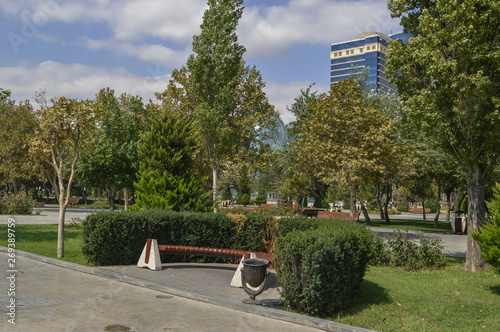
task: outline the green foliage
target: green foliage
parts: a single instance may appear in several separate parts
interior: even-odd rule
[[[114,94],[114,90],[107,88],[100,90],[92,104],[93,109],[102,116],[99,120],[98,131],[92,138],[92,148],[88,149],[82,154],[77,171],[80,186],[106,188],[111,208],[114,209],[114,201],[117,190],[124,188],[131,188],[139,168],[139,162],[137,154],[137,147],[139,139],[139,132],[143,127],[147,117],[142,100],[123,93],[118,99]]]
[[[267,203],[267,201],[265,197],[266,196],[257,196],[254,201],[254,202],[256,205],[265,204]]]
[[[222,190],[222,200],[231,200],[232,198],[231,192],[229,188]]]
[[[35,203],[34,200],[27,196],[25,192],[20,192],[22,193],[17,195],[11,194],[6,194],[0,198],[0,214],[18,214],[22,215],[31,214]]]
[[[240,202],[245,206],[249,204],[250,202],[250,198],[248,194],[244,193],[241,197],[241,198]]]
[[[430,213],[436,213],[438,208],[438,205],[436,201],[434,200],[426,200],[424,204],[426,209],[430,209]]]
[[[265,251],[263,240],[265,227],[267,218],[263,216],[247,216],[242,223],[238,224],[225,214],[217,213],[179,212],[160,210],[147,210],[149,211],[125,212],[102,212],[88,216],[83,223],[83,236],[84,242],[82,251],[88,261],[100,265],[127,265],[136,263],[148,238],[157,239],[159,244],[165,244],[233,249],[242,249],[258,251]],[[173,259],[171,256],[164,259]]]
[[[423,268],[428,269],[442,268],[445,264],[445,257],[442,253],[443,246],[439,238],[426,235],[422,233],[418,233],[419,244],[417,244],[414,239],[410,238],[409,232],[404,233],[398,230],[395,230],[393,236],[383,238],[377,237],[374,242],[373,251],[373,257],[369,264],[376,265],[388,265],[400,267],[408,271],[415,271]]]
[[[471,232],[472,236],[477,242],[482,250],[481,254],[484,258],[486,263],[490,264],[490,265],[496,273],[500,274],[500,183],[497,183],[493,191],[493,199],[488,204],[489,212],[492,217],[492,220],[481,227],[479,232]]]
[[[137,201],[131,208],[135,210],[158,209],[166,209],[176,211],[209,211],[213,208],[213,204],[210,200],[210,193],[205,192],[204,185],[205,179],[198,177],[192,170],[193,162],[191,154],[195,146],[191,133],[190,128],[174,118],[167,117],[152,119],[150,130],[144,133],[138,149],[138,154],[141,161],[137,181],[134,185],[136,189]]]
[[[409,203],[406,198],[397,201],[397,210],[400,212],[409,212],[410,208],[409,207]]]
[[[464,212],[465,213],[469,212],[468,211],[468,196],[465,196],[465,197],[462,202],[460,206],[460,211]]]
[[[337,310],[345,308],[354,302],[367,268],[367,264],[370,258],[370,251],[373,235],[361,225],[349,222],[330,220],[330,224],[315,229],[303,231],[292,231],[285,236],[277,239],[275,265],[278,283],[282,286],[281,295],[284,300],[285,306],[297,312],[322,317],[326,316]]]

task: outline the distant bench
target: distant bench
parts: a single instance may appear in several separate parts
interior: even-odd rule
[[[423,208],[413,208],[411,211],[411,212],[422,213],[423,213]],[[425,208],[425,211],[426,213],[430,213],[430,209],[429,208]]]
[[[74,206],[79,204],[79,198],[70,198],[69,201],[69,205]]]
[[[322,210],[310,209],[304,209],[302,213],[305,216],[313,218],[317,218],[326,219],[330,218],[333,219],[337,219],[350,220],[350,212],[331,212]],[[358,222],[359,220],[359,213],[354,213],[353,217],[353,221]]]

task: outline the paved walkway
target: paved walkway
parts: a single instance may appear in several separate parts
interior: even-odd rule
[[[206,264],[179,264],[165,265],[163,271],[150,271],[133,266],[94,268],[57,260],[20,251],[16,252],[15,272],[10,272],[7,263],[8,257],[4,247],[0,247],[0,260],[3,272],[0,281],[0,302],[2,306],[2,314],[0,318],[0,331],[93,331],[134,331],[138,332],[163,331],[321,331],[366,332],[370,330],[288,312],[275,308],[244,304],[240,301],[247,296],[242,289],[235,289],[228,286],[235,267]],[[9,312],[15,313],[15,325],[9,324]],[[275,286],[271,286],[268,298],[275,296]],[[6,307],[15,299],[15,310]],[[16,295],[8,295],[9,288],[14,291]],[[14,274],[14,279],[6,279]]]

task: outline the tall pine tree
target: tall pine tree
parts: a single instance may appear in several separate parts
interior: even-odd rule
[[[190,127],[171,117],[153,118],[149,131],[142,134],[142,139],[138,149],[139,160],[141,160],[135,185],[137,197],[133,210],[162,209],[177,211],[198,211],[207,212],[213,210],[213,204],[210,200],[210,192],[206,192],[203,185],[206,179],[200,177],[193,172],[192,152],[196,144],[191,135]]]

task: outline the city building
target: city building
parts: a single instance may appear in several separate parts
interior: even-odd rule
[[[378,93],[397,93],[396,87],[384,76],[386,57],[388,47],[388,43],[392,40],[400,39],[406,43],[411,34],[400,33],[392,34],[388,36],[379,32],[366,32],[358,34],[354,40],[347,41],[331,44],[331,62],[330,85],[348,78],[354,74],[359,75],[365,68],[369,68],[368,76],[366,81],[368,89],[373,90]]]
[[[280,116],[278,116],[276,127],[272,129],[265,128],[260,130],[260,134],[266,138],[261,142],[265,145],[269,145],[274,150],[278,150],[282,148],[287,145],[287,131],[286,126]]]

